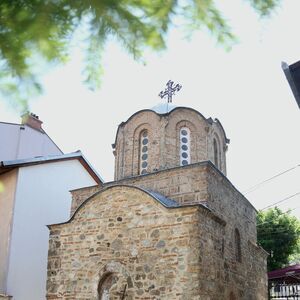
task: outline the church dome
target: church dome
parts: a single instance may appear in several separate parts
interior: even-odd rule
[[[121,123],[118,128],[115,142],[113,146],[115,158],[115,180],[119,180],[128,177],[147,174],[166,169],[177,167],[185,167],[187,165],[210,160],[222,172],[226,175],[226,159],[225,154],[229,141],[220,122],[216,119],[206,118],[199,112],[191,108],[177,106],[171,103],[160,103],[150,109],[141,110],[135,113],[126,121]]]
[[[164,114],[169,112],[176,108],[177,106],[172,103],[169,103],[165,102],[163,103],[159,103],[153,107],[149,109],[159,114]]]

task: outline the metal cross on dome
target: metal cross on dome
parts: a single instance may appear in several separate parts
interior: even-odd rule
[[[162,99],[168,96],[168,103],[172,103],[172,97],[175,93],[175,92],[180,90],[182,87],[182,85],[178,84],[177,83],[174,87],[174,82],[170,80],[169,80],[166,85],[167,86],[165,90],[160,92],[159,95]]]

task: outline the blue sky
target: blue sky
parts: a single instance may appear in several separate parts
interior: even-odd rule
[[[227,163],[228,177],[239,190],[243,191],[270,177],[300,164],[300,140],[299,135],[300,121],[299,110],[281,69],[281,60],[290,64],[300,60],[299,18],[300,4],[298,0],[285,0],[270,19],[260,20],[244,0],[231,0],[229,6],[228,1],[216,1],[230,23],[239,40],[228,53],[205,32],[195,32],[188,41],[178,27],[173,29],[170,33],[166,50],[160,53],[146,53],[145,58],[146,64],[137,63],[118,45],[113,41],[108,44],[103,59],[105,73],[102,79],[102,86],[99,91],[91,92],[82,83],[81,71],[82,67],[80,49],[74,48],[71,60],[67,65],[50,70],[43,77],[45,92],[40,98],[30,100],[30,109],[44,121],[44,128],[65,153],[80,149],[103,177],[107,180],[113,180],[114,161],[111,146],[114,140],[118,124],[140,109],[153,107],[162,100],[157,96],[170,78],[184,86],[174,99],[174,104],[196,108],[205,116],[219,119],[231,141],[227,155]],[[300,166],[280,176],[247,195],[256,208],[262,208],[296,193],[300,192]],[[19,113],[8,107],[4,102],[0,102],[0,121],[19,122]],[[292,208],[294,214],[300,217],[300,196],[298,195],[282,203],[279,207],[283,209]]]

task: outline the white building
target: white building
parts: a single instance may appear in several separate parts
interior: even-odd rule
[[[0,299],[10,299],[10,295],[15,300],[38,300],[45,299],[47,270],[48,239],[49,233],[46,225],[63,221],[69,217],[71,199],[70,190],[99,184],[103,181],[80,152],[64,154],[42,128],[42,122],[36,114],[28,113],[23,115],[21,124],[0,122],[0,138],[1,142],[0,153]]]
[[[46,225],[65,221],[69,216],[71,201],[69,190],[101,184],[102,180],[80,152],[60,155],[1,162],[0,171],[0,180],[4,189],[0,191],[0,299],[11,299],[2,295],[12,296],[14,300],[38,300],[45,299],[46,287],[48,244],[49,232]]]
[[[42,122],[39,117],[30,113],[26,113],[28,114],[23,115],[21,124],[2,122],[0,122],[0,136],[1,140],[0,155],[0,161],[20,159],[33,157],[37,156],[52,155],[58,155],[63,153],[42,128]]]

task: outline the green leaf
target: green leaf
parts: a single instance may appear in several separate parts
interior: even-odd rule
[[[26,105],[30,98],[42,92],[42,89],[38,83],[38,78],[41,72],[36,64],[31,63],[38,56],[43,62],[61,64],[68,60],[73,37],[77,29],[85,25],[85,20],[89,20],[89,28],[84,73],[84,80],[90,88],[94,89],[100,86],[103,69],[101,65],[102,54],[105,49],[105,43],[111,36],[119,41],[133,58],[140,61],[146,48],[158,51],[165,48],[168,30],[174,23],[174,19],[180,18],[190,32],[197,30],[207,30],[216,41],[228,50],[236,40],[229,25],[216,6],[213,0],[187,0],[183,2],[175,0],[83,0],[59,0],[55,1],[37,0],[0,0],[0,61],[4,68],[1,72],[0,79],[0,93],[11,102],[16,102],[16,106]],[[280,0],[248,0],[251,6],[262,16],[268,16],[280,2]],[[7,72],[7,77],[3,75]]]

